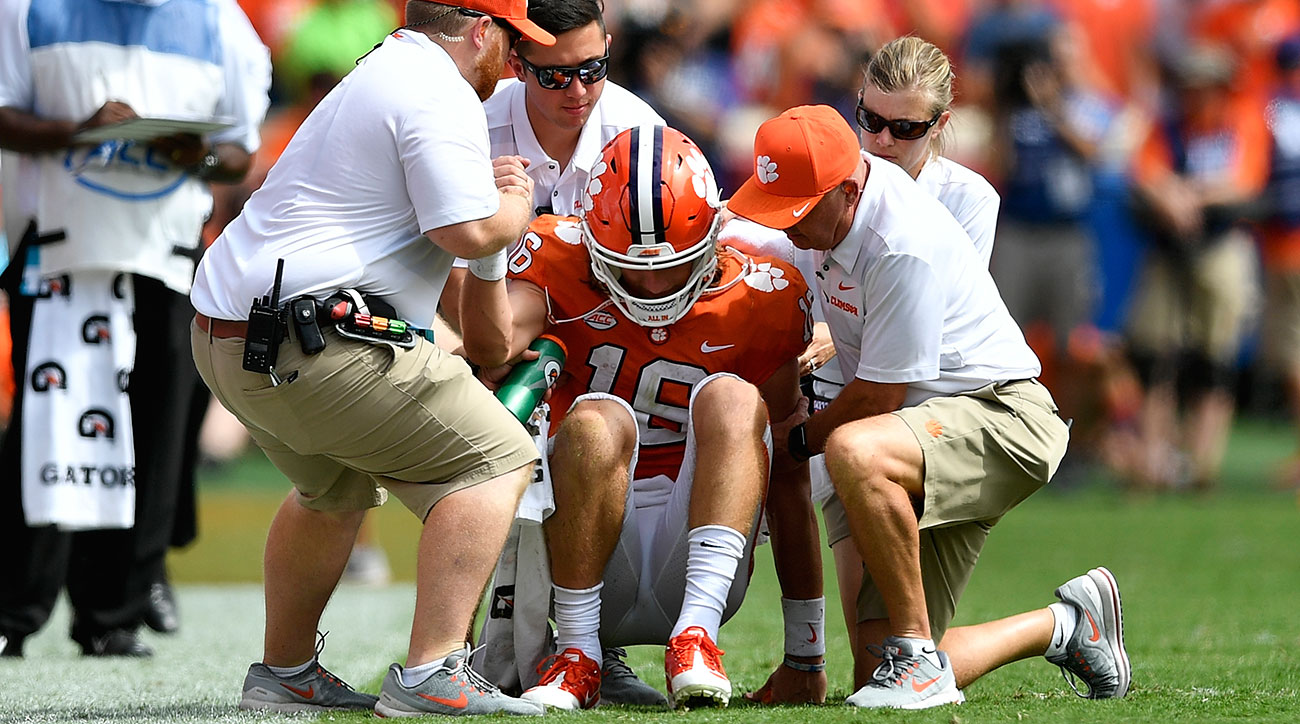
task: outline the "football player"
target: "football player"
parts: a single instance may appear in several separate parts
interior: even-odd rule
[[[820,561],[805,468],[774,471],[768,493],[771,441],[769,422],[807,414],[798,387],[798,356],[811,338],[811,295],[800,273],[782,261],[750,257],[717,245],[720,202],[712,170],[697,146],[681,132],[662,126],[641,126],[623,131],[604,147],[583,193],[580,217],[541,216],[534,221],[509,260],[508,329],[466,329],[466,348],[482,350],[481,340],[507,339],[511,358],[544,331],[561,339],[567,351],[566,366],[552,393],[549,456],[556,510],[544,523],[553,583],[558,653],[546,661],[540,682],[523,697],[559,709],[589,708],[599,701],[601,645],[664,644],[668,696],[674,705],[727,704],[732,691],[717,644],[719,626],[738,609],[748,583],[759,524],[766,499],[788,629],[785,663],[772,678],[773,700],[821,702],[825,697]]]

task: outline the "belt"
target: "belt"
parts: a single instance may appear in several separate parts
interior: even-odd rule
[[[204,332],[210,334],[211,337],[224,339],[229,338],[245,338],[247,334],[247,321],[236,321],[212,319],[201,313],[196,313],[195,318],[196,325]]]

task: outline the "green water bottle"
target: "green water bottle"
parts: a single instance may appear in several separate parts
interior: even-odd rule
[[[557,337],[543,334],[530,344],[529,349],[539,352],[540,356],[534,360],[522,362],[516,365],[496,392],[496,397],[525,425],[536,407],[541,401],[547,389],[554,385],[563,370],[567,354],[564,344]]]

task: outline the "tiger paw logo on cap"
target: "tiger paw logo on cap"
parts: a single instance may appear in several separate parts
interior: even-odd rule
[[[757,168],[756,172],[758,180],[764,184],[775,182],[779,177],[777,170],[777,163],[771,161],[770,156],[762,155],[756,158],[756,164]]]

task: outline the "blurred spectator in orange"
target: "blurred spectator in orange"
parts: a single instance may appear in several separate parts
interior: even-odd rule
[[[1262,339],[1265,358],[1274,371],[1282,373],[1293,413],[1300,431],[1300,35],[1295,35],[1279,44],[1276,56],[1279,82],[1268,107],[1267,120],[1271,136],[1271,166],[1266,195],[1269,215],[1261,234],[1263,263],[1266,274],[1266,292]],[[1281,487],[1300,487],[1300,453],[1296,453],[1280,470],[1275,482]]]
[[[1259,115],[1276,87],[1278,74],[1275,61],[1278,44],[1285,38],[1300,31],[1300,3],[1295,0],[1220,0],[1216,2],[1202,2],[1194,6],[1189,24],[1189,33],[1194,40],[1227,48],[1236,57],[1237,71],[1233,81],[1233,95],[1252,105],[1252,112]]]
[[[1158,0],[1052,0],[1063,18],[1082,33],[1084,46],[1081,50],[1087,62],[1083,66],[1086,73],[1086,81],[1099,92],[1111,97],[1132,102],[1149,111],[1155,111],[1159,98],[1159,70],[1154,50]]]
[[[1242,227],[1241,217],[1263,188],[1268,174],[1268,132],[1260,116],[1232,102],[1233,59],[1224,49],[1197,45],[1175,60],[1171,68],[1176,98],[1171,115],[1151,129],[1135,160],[1136,192],[1151,231],[1152,244],[1127,329],[1131,351],[1147,388],[1139,431],[1126,468],[1136,484],[1155,487],[1213,487],[1218,475],[1235,406],[1233,391],[1237,356],[1258,296],[1254,242]]]
[[[239,0],[239,4],[246,13],[258,34],[271,52],[273,62],[278,61],[284,42],[296,19],[302,15],[312,4],[314,0]]]

